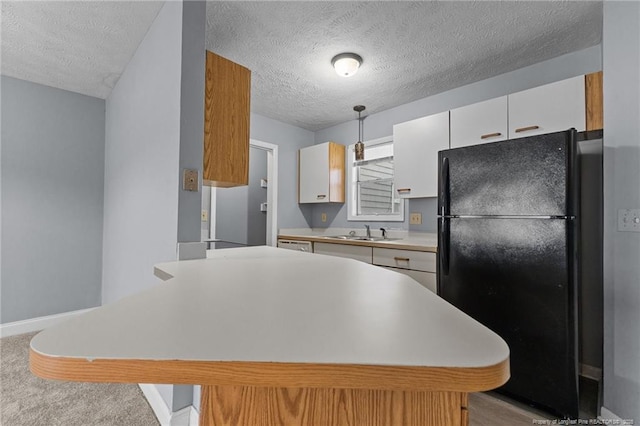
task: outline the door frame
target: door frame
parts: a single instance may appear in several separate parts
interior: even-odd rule
[[[278,228],[277,224],[278,210],[278,145],[254,139],[250,139],[250,146],[267,152],[267,208],[266,217],[267,225],[266,246],[277,246],[277,238]],[[216,192],[212,186],[211,194],[209,230],[210,236],[215,235],[215,214]]]
[[[277,246],[277,240],[278,228],[277,224],[278,184],[278,145],[254,139],[250,139],[250,146],[267,152],[267,225],[266,246]]]

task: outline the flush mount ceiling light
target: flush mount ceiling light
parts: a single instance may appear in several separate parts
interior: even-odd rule
[[[359,68],[363,60],[360,56],[354,53],[342,53],[335,56],[331,61],[338,75],[344,77],[349,77],[355,74]]]

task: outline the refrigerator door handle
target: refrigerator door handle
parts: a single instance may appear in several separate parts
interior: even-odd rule
[[[440,185],[439,192],[441,203],[441,216],[448,216],[450,213],[450,199],[449,176],[449,160],[446,156],[442,160],[440,171]]]
[[[450,218],[444,216],[440,218],[441,223],[439,236],[438,247],[440,263],[440,269],[437,273],[444,275],[448,275],[449,269],[449,261],[450,251],[449,247],[450,233]]]

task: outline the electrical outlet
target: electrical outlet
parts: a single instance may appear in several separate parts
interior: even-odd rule
[[[415,225],[422,224],[422,217],[421,213],[413,212],[415,213],[410,213],[410,224]]]
[[[323,223],[327,221],[327,214],[325,213],[321,213],[321,222],[323,222]]]
[[[207,222],[208,220],[208,211],[206,210],[201,210],[201,221],[203,222]]]
[[[640,232],[640,209],[618,209],[618,231],[623,232]]]

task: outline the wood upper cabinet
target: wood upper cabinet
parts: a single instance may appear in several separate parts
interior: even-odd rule
[[[345,161],[346,147],[333,141],[307,147],[299,150],[298,174],[299,178],[299,203],[327,203],[332,202],[345,203]]]
[[[499,141],[507,139],[508,135],[508,107],[507,96],[500,97],[451,110],[450,114],[450,147],[454,148]]]
[[[203,181],[204,185],[219,187],[228,187],[248,185],[250,102],[251,71],[246,68],[211,52],[206,52],[204,155]]]
[[[438,151],[449,148],[449,111],[440,113],[398,124],[393,126],[394,151],[394,180],[395,188],[399,196],[403,198],[437,197],[437,191]]]
[[[603,74],[601,70],[600,72],[585,75],[586,126],[587,131],[603,129]]]
[[[540,134],[544,134],[574,128],[578,131],[586,130],[585,97],[585,76],[579,76],[508,95],[509,139],[513,139]]]

